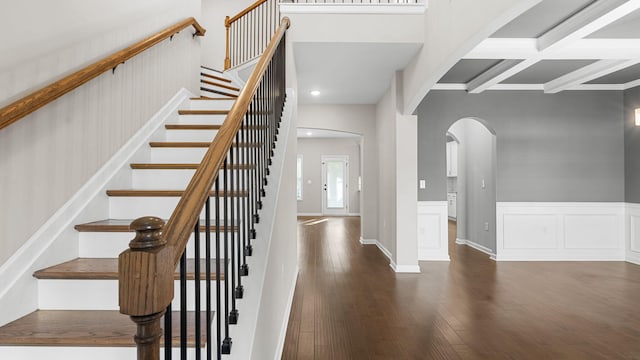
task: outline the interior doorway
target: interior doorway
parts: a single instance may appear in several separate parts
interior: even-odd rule
[[[449,253],[451,257],[455,257],[454,250],[455,244],[466,245],[495,257],[496,245],[496,186],[497,182],[496,135],[484,120],[475,118],[463,118],[452,124],[445,135],[447,139],[447,192],[449,223],[449,231],[455,230],[456,234],[455,243],[450,242]]]
[[[322,207],[323,215],[347,215],[349,212],[349,157],[345,155],[333,155],[329,156],[325,155],[322,158],[322,166],[323,192],[322,196],[323,202]]]

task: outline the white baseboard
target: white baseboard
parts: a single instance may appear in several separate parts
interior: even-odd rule
[[[392,261],[392,255],[390,251],[380,242],[376,240],[375,244],[382,253],[391,261]]]
[[[625,214],[630,208],[623,203],[574,203],[498,202],[496,206],[497,220],[497,237],[496,258],[500,261],[623,261],[630,256],[625,256]],[[637,222],[640,226],[640,215]]]
[[[448,252],[448,226],[447,201],[419,201],[417,207],[418,219],[417,217],[418,229],[418,260],[423,261],[449,261],[450,259]]]
[[[290,292],[288,297],[286,311],[285,309],[284,317],[281,328],[280,333],[277,349],[275,353],[274,360],[278,360],[282,358],[282,354],[284,349],[284,345],[292,306],[295,293],[296,285],[299,271],[299,267],[297,265],[291,283]]]
[[[193,96],[189,91],[183,88],[138,131],[92,178],[48,220],[44,225],[40,227],[28,241],[0,267],[0,306],[3,310],[0,314],[0,325],[7,323],[35,310],[37,306],[37,283],[31,275],[36,270],[77,256],[77,240],[74,245],[69,245],[67,236],[77,237],[73,226],[82,212],[98,197],[102,195],[103,190],[111,179],[126,165],[133,153],[142,146],[146,144],[148,139],[158,127],[162,125],[169,116],[176,113],[179,106]]]
[[[486,254],[489,255],[492,260],[496,260],[496,255],[491,249],[479,244],[469,240],[457,238],[456,240],[456,244],[469,246],[470,247]]]
[[[360,237],[360,240],[359,240],[362,245],[377,245],[377,240],[375,239],[365,239],[362,237]]]
[[[628,262],[640,265],[640,204],[626,203],[625,230],[625,260]]]
[[[421,269],[420,269],[419,265],[398,265],[393,261],[390,262],[390,267],[397,273],[421,273]]]

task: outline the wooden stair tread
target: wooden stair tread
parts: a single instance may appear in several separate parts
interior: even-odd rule
[[[215,82],[202,79],[201,82],[201,83],[214,86],[219,87],[230,90],[235,91],[240,91],[240,89],[236,87],[228,85]]]
[[[117,189],[115,190],[107,190],[107,195],[117,197],[181,197],[185,190],[149,190],[127,189]],[[226,194],[229,194],[235,197],[242,197],[247,196],[247,191],[235,191],[232,193],[228,191],[220,190],[217,194],[222,197]],[[216,191],[211,190],[209,194],[212,196],[216,196]]]
[[[130,228],[130,224],[135,219],[107,219],[81,224],[75,225],[75,230],[82,232],[134,232]],[[214,221],[212,219],[211,232],[216,231],[216,227],[213,225]],[[227,226],[233,231],[237,231],[237,226]],[[201,225],[201,231],[205,232],[205,226]],[[221,231],[223,231],[223,226],[221,226]],[[200,224],[204,224],[203,220]]]
[[[56,346],[111,347],[135,347],[133,336],[136,332],[136,325],[129,317],[114,310],[37,310],[0,328],[0,345],[9,346]],[[187,342],[189,347],[195,347],[195,321],[196,312],[191,311],[187,313],[188,325]],[[176,346],[180,344],[179,312],[172,312],[172,344]],[[201,344],[206,344],[206,312],[202,311],[200,315],[202,328],[201,334]]]
[[[157,141],[149,143],[150,147],[159,148],[208,148],[211,144],[211,142],[187,142],[177,141],[173,142],[169,141]],[[237,146],[242,147],[257,147],[261,145],[258,143],[251,143],[243,142],[239,143],[232,143],[232,148]]]
[[[201,164],[193,163],[133,163],[129,165],[132,169],[141,170],[194,170],[198,168]],[[250,169],[255,169],[255,165],[243,164],[235,164],[231,167],[234,169],[239,169],[243,170]]]
[[[78,258],[34,272],[34,277],[41,279],[65,279],[88,280],[118,280],[118,258]],[[187,279],[193,280],[195,277],[193,270],[195,265],[194,259],[187,259]],[[200,260],[201,272],[201,279],[204,279],[204,275],[206,260]],[[179,273],[176,271],[174,278],[179,280]],[[211,260],[212,265],[212,269],[215,269],[215,260]],[[212,278],[215,278],[215,273],[212,273]]]
[[[227,82],[228,83],[232,83],[232,80],[228,79],[222,77],[209,74],[201,72],[201,74],[199,75],[206,77],[221,81]]]
[[[189,99],[192,100],[197,100],[195,101],[202,100],[232,100],[228,98],[216,98],[204,96],[199,96],[201,97],[193,97]]]
[[[214,93],[220,95],[227,96],[230,98],[237,98],[238,96],[238,95],[225,92],[217,90],[211,89],[204,87],[200,87],[200,90],[209,92]]]
[[[179,110],[178,113],[180,115],[227,115],[229,112],[229,110]]]
[[[219,130],[221,126],[222,125],[204,124],[166,124],[164,129],[171,130]]]

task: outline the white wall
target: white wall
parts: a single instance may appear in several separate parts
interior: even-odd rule
[[[542,0],[487,0],[483,1],[471,0],[430,0],[428,9],[424,16],[424,45],[419,54],[404,70],[403,82],[404,100],[403,112],[408,114],[413,113],[432,86],[464,55],[480,42],[511,20],[541,1]]]
[[[117,68],[115,74],[108,72],[43,108],[0,131],[0,204],[0,265],[22,246],[50,216],[68,200],[144,123],[183,86],[197,93],[200,56],[199,38],[191,39],[191,31],[184,30],[171,41],[166,41]],[[190,16],[199,17],[199,2],[194,0],[177,3],[167,0],[91,2],[64,0],[53,2],[41,0],[29,2],[17,2],[4,7],[0,15],[0,28],[6,34],[17,34],[3,39],[0,63],[0,107],[5,105],[60,76],[98,59]]]
[[[322,214],[322,208],[323,187],[322,176],[322,155],[345,155],[349,157],[349,181],[348,186],[349,200],[348,214],[360,214],[360,191],[358,191],[357,181],[360,174],[360,138],[298,138],[298,154],[303,155],[303,199],[298,201],[297,214]]]
[[[336,130],[360,134],[362,138],[362,174],[361,213],[362,238],[374,240],[378,238],[377,228],[378,220],[378,197],[377,193],[378,185],[378,148],[376,132],[376,109],[374,105],[298,105],[298,127]]]
[[[226,40],[226,32],[224,22],[226,16],[232,17],[247,7],[255,2],[255,0],[201,0],[202,4],[202,25],[208,30],[207,35],[202,42],[202,65],[216,69],[221,71],[224,70],[224,64]]]

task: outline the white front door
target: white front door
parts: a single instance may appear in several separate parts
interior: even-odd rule
[[[349,177],[348,172],[348,156],[339,155],[341,156],[322,156],[323,197],[323,215],[348,215],[349,189],[348,181]]]

